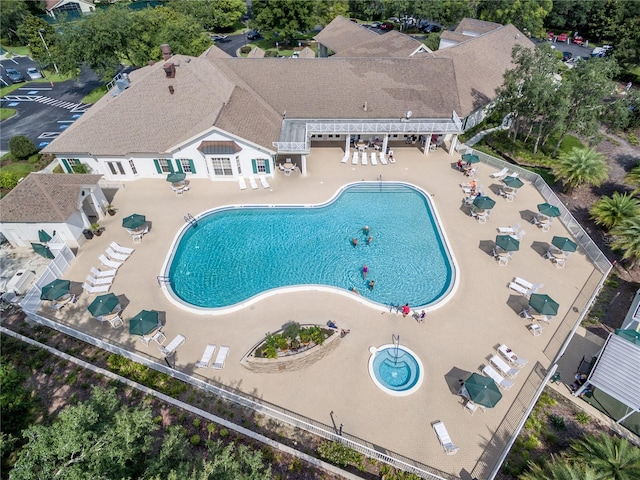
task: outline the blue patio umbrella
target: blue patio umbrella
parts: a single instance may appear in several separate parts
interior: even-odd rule
[[[529,301],[529,306],[533,308],[537,312],[542,315],[548,315],[553,316],[557,314],[559,306],[559,304],[546,294],[531,294]]]
[[[523,186],[525,184],[519,178],[511,176],[507,176],[509,177],[506,177],[502,180],[505,185],[511,188],[513,188],[517,189]]]
[[[48,247],[42,244],[38,243],[31,243],[32,249],[33,247],[34,252],[40,255],[45,258],[50,259],[54,259],[55,257]]]
[[[42,300],[49,300],[53,301],[57,300],[61,297],[68,294],[70,290],[70,280],[55,279],[48,284],[42,287],[40,298]]]
[[[485,209],[483,210],[491,209],[494,207],[496,202],[492,199],[490,197],[486,196],[479,195],[474,199],[473,204],[475,206],[480,209]]]
[[[39,240],[41,243],[45,243],[49,242],[52,238],[47,232],[43,230],[39,230],[38,232]]]
[[[537,204],[538,211],[542,214],[548,217],[558,217],[560,216],[560,212],[559,208],[555,206],[548,203]]]
[[[462,155],[462,160],[468,163],[478,163],[480,160],[478,156],[474,154],[466,154]]]
[[[160,325],[158,313],[157,311],[143,310],[130,319],[129,328],[129,333],[137,335],[145,335],[156,329]]]
[[[577,244],[568,238],[559,236],[554,236],[551,243],[555,246],[561,250],[565,252],[575,252],[577,248]]]
[[[146,221],[146,217],[143,215],[137,214],[133,214],[124,218],[122,221],[122,227],[129,229],[136,229],[142,226]]]
[[[186,174],[182,172],[175,172],[167,175],[166,180],[167,182],[176,183],[184,181],[186,177]]]
[[[502,249],[509,252],[512,251],[519,251],[519,241],[513,237],[509,235],[496,235],[496,245]]]
[[[471,400],[475,403],[487,407],[492,408],[501,400],[502,395],[498,387],[493,379],[477,373],[474,373],[465,381],[464,386]]]

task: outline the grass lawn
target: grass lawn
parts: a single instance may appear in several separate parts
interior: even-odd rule
[[[10,47],[2,44],[2,48],[13,55],[28,56],[31,54],[30,50],[28,46],[12,46]]]
[[[95,89],[82,99],[82,103],[91,104],[95,103],[107,93],[107,89],[106,84]]]
[[[8,165],[1,168],[2,171],[14,173],[19,177],[26,177],[30,173],[35,171],[35,166],[27,162],[15,162],[17,163],[12,163]]]
[[[0,108],[0,121],[10,118],[14,115],[15,115],[16,111],[15,109],[7,108]]]

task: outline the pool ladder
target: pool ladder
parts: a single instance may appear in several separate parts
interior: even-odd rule
[[[187,213],[184,217],[185,222],[186,222],[191,226],[197,226],[197,220],[189,213]]]
[[[400,336],[398,335],[392,334],[392,342],[394,346],[395,354],[395,362],[397,362],[399,354],[399,352]]]
[[[157,281],[160,287],[161,286],[164,284],[169,283],[170,283],[170,277],[168,276],[157,276]]]

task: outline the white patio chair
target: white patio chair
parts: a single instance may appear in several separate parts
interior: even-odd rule
[[[140,337],[140,340],[147,345],[151,342],[149,341],[154,341],[160,346],[166,341],[166,337],[163,332],[159,329],[151,336],[144,336]]]
[[[384,153],[381,151],[380,150],[379,155],[380,163],[383,165],[387,165],[387,160]]]
[[[510,349],[504,344],[501,344],[497,349],[500,354],[512,365],[521,368],[528,363],[528,360],[522,358],[517,355]]]
[[[114,251],[109,247],[108,246],[105,252],[108,258],[112,260],[120,261],[124,262],[125,261],[130,257],[128,256],[130,255],[120,254]]]
[[[184,336],[180,334],[178,334],[166,347],[162,346],[158,347],[163,355],[168,356],[175,352],[176,349],[186,340]]]
[[[247,188],[246,182],[244,178],[245,177],[239,176],[238,178],[239,186],[240,190],[246,190]],[[284,170],[284,168],[281,168],[281,170]]]
[[[258,186],[256,181],[254,177],[249,177],[249,179],[250,185],[252,190],[258,189]]]
[[[84,290],[89,294],[105,293],[109,291],[111,284],[105,285],[93,286],[83,282],[82,285],[83,290]]]
[[[119,253],[127,255],[131,255],[134,251],[134,249],[132,248],[120,246],[119,244],[115,242],[110,242],[110,247],[115,251]]]
[[[495,178],[500,178],[505,177],[508,171],[508,167],[504,167],[503,169],[498,172],[493,172],[495,173],[490,174],[490,177]]]
[[[354,150],[352,157],[351,165],[357,165],[358,163],[359,156],[359,152],[356,150]]]
[[[473,415],[477,410],[486,411],[486,407],[483,406],[475,403],[469,399],[467,399],[465,403],[465,409],[469,411],[469,412],[473,417]]]
[[[509,289],[515,291],[519,293],[523,296],[528,298],[530,296],[532,292],[528,289],[519,284],[514,282],[510,282],[509,285]]]
[[[370,157],[371,165],[376,166],[377,166],[378,162],[377,161],[377,152],[373,151],[372,151],[370,155]]]
[[[117,269],[103,270],[104,271],[99,270],[94,267],[90,267],[90,271],[93,276],[97,278],[112,277],[117,273]]]
[[[533,336],[540,336],[542,332],[543,328],[543,327],[538,324],[534,323],[533,323],[527,326],[528,330],[529,329]]]
[[[514,383],[510,380],[504,378],[489,365],[485,365],[482,370],[483,374],[484,374],[495,381],[497,385],[505,390],[508,390],[513,387]]]
[[[519,242],[526,233],[526,231],[525,230],[521,230],[513,234],[509,235],[518,240]]]
[[[123,326],[124,324],[123,320],[122,319],[119,315],[117,315],[108,320],[112,327],[115,328],[119,328]]]
[[[95,278],[88,274],[85,280],[90,284],[94,286],[101,285],[111,285],[113,281],[114,277],[107,277]]]
[[[440,421],[432,422],[432,426],[446,454],[451,455],[456,454],[460,447],[455,446],[452,441],[445,426],[443,422]]]
[[[364,166],[368,165],[367,153],[366,151],[362,151],[361,154],[361,164]]]
[[[534,284],[523,279],[519,277],[514,277],[513,283],[514,282],[522,286],[531,291],[531,293],[535,293],[541,288],[545,285],[541,283],[535,284]]]
[[[552,261],[556,267],[557,268],[563,269],[565,266],[566,262],[566,258],[558,258],[554,257],[553,256]]]
[[[215,361],[212,366],[213,369],[219,370],[223,368],[228,354],[230,349],[230,347],[226,346],[221,346],[219,350],[216,358]]]
[[[520,227],[520,223],[517,223],[512,226],[506,227],[498,227],[498,230],[500,234],[507,234],[512,235],[517,233]]]
[[[212,358],[216,348],[216,345],[211,344],[207,344],[200,361],[195,364],[196,368],[207,368]]]
[[[265,176],[264,175],[260,175],[259,178],[261,184],[264,189],[269,189],[270,187],[269,183],[267,181]]]
[[[520,317],[528,320],[532,320],[533,318],[530,313],[529,309],[525,308],[519,314]]]
[[[100,262],[105,266],[116,270],[124,263],[122,262],[116,261],[108,259],[103,253],[99,257]]]
[[[496,355],[492,355],[490,359],[490,363],[498,369],[502,374],[512,378],[516,377],[519,372],[519,370],[510,366],[500,357]]]

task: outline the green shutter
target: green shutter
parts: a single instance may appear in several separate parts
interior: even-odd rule
[[[153,160],[158,174],[162,174],[162,170],[160,166],[159,161],[158,159],[155,159]]]
[[[175,173],[174,166],[173,168],[173,164],[170,160],[172,159],[166,159],[167,161],[168,166],[170,171],[170,173]]]
[[[265,173],[269,174],[270,172],[270,159],[265,159]]]
[[[183,173],[182,165],[181,164],[181,160],[177,158],[176,163],[177,170],[179,173]]]
[[[256,159],[253,159],[251,160],[252,164],[252,169],[254,174],[256,174],[258,173],[257,168]]]
[[[69,173],[73,173],[73,171],[68,162],[67,159],[63,158],[62,157],[61,162],[62,162],[64,167],[68,174]]]
[[[190,165],[191,173],[194,174],[196,173],[196,171],[194,163],[192,159],[188,159],[189,165]]]

